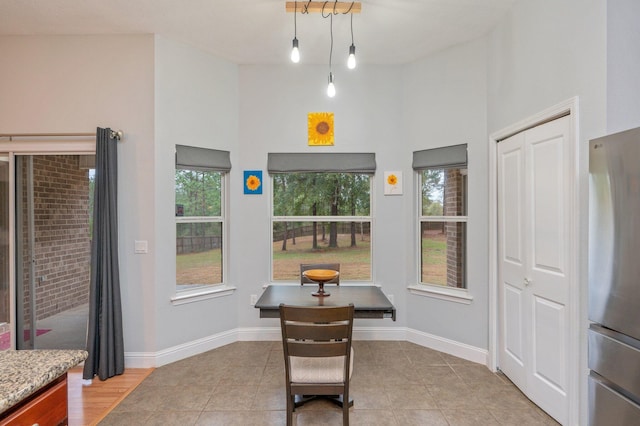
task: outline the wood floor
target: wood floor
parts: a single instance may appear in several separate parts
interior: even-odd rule
[[[82,367],[76,367],[68,371],[68,426],[96,425],[124,398],[154,370],[152,369],[126,369],[124,374],[102,381],[96,378],[90,383],[82,380]]]

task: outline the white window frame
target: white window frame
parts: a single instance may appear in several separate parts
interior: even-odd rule
[[[408,286],[408,290],[412,294],[443,300],[464,304],[470,304],[473,299],[469,292],[465,281],[465,288],[456,288],[443,285],[433,284],[422,282],[422,263],[421,259],[422,241],[422,223],[431,222],[447,222],[451,223],[460,222],[467,224],[467,228],[465,234],[465,240],[468,241],[468,213],[464,216],[426,216],[422,214],[422,175],[424,170],[430,169],[434,170],[445,169],[446,167],[433,166],[424,169],[416,170],[414,174],[415,179],[416,221],[415,241],[416,253],[416,280],[417,284]],[[468,263],[465,256],[464,272],[466,277],[468,269]],[[467,198],[464,202],[468,202],[468,193],[466,193]],[[468,247],[467,243],[464,247]]]
[[[236,289],[236,287],[228,284],[229,244],[229,226],[228,219],[229,215],[228,208],[229,204],[228,195],[229,193],[228,172],[219,172],[221,175],[221,216],[211,216],[175,217],[175,226],[174,230],[177,239],[177,225],[181,223],[222,223],[222,282],[214,284],[204,284],[188,289],[178,291],[176,282],[174,295],[170,300],[174,306],[231,295]],[[176,242],[174,240],[174,251],[175,253]],[[174,189],[174,206],[175,204],[175,187]],[[175,183],[175,174],[177,168],[174,172],[174,185]],[[174,263],[177,262],[174,255]]]

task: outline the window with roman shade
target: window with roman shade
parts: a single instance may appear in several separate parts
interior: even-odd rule
[[[373,281],[371,258],[372,193],[371,184],[376,168],[375,153],[268,153],[268,169],[271,179],[272,196],[271,226],[272,280],[300,282],[300,263],[340,263],[340,281]]]
[[[419,274],[421,284],[458,288],[466,288],[467,183],[467,144],[462,144],[418,151],[413,152],[413,168],[418,176],[418,218],[419,242],[418,251],[420,255]]]
[[[231,168],[230,155],[228,151],[180,145],[176,145],[175,168],[176,265],[176,293],[183,292],[207,286],[224,284],[224,261],[226,254],[225,191],[225,179]]]

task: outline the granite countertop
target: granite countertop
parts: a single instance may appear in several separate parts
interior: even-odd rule
[[[89,354],[83,350],[7,350],[0,352],[0,414],[6,410],[65,373],[70,369],[86,359]]]

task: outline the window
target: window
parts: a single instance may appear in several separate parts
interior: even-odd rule
[[[271,219],[272,235],[272,281],[300,281],[300,263],[340,263],[341,281],[372,281],[371,248],[372,217],[371,212],[371,180],[375,167],[375,154],[269,154],[269,170],[272,180],[272,215]]]
[[[177,145],[176,152],[175,195],[176,238],[176,286],[178,292],[206,286],[213,286],[224,282],[224,270],[225,212],[225,177],[230,167],[228,152],[200,148],[188,147]]]
[[[466,288],[466,242],[467,220],[467,164],[466,145],[454,146],[414,152],[414,169],[418,172],[419,190],[419,212],[418,216],[419,242],[418,250],[420,254],[419,271],[420,283],[457,288]]]

